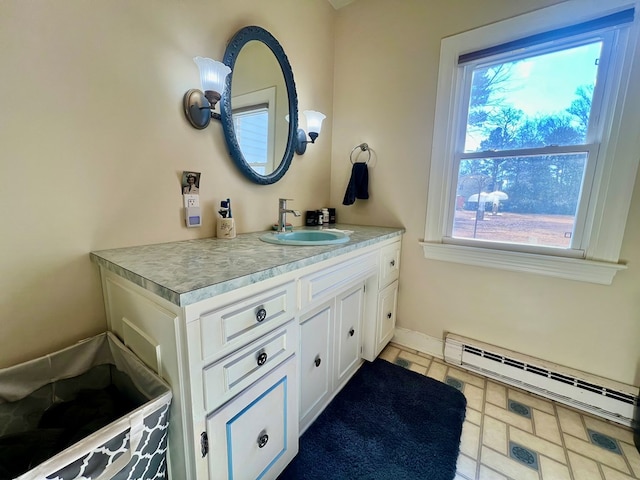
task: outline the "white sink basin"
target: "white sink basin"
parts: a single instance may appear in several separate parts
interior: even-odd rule
[[[285,245],[306,246],[328,245],[344,243],[348,242],[350,238],[346,233],[338,231],[314,230],[301,229],[287,232],[272,232],[261,235],[260,240],[268,243]]]

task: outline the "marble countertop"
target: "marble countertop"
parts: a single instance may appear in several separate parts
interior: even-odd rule
[[[402,235],[404,228],[345,225],[341,224],[334,228],[353,231],[347,243],[322,246],[288,246],[271,244],[258,240],[265,232],[240,234],[234,239],[224,239],[210,238],[113,249],[91,252],[91,260],[100,266],[117,274],[179,306],[186,306],[222,293],[251,284]]]

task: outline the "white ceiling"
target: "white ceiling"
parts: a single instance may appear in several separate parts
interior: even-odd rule
[[[356,0],[328,0],[331,4],[336,10],[341,8],[351,3]]]

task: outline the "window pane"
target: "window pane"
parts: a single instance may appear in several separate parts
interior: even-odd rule
[[[456,206],[452,232],[453,238],[472,239],[553,247],[570,248],[582,183],[587,162],[587,153],[575,153],[558,155],[544,155],[463,160],[460,165],[456,193]]]
[[[573,145],[584,144],[588,125],[602,42],[598,41],[589,44],[489,66],[477,67],[473,70],[464,151],[468,152],[540,147],[552,145]]]
[[[264,109],[233,113],[234,126],[238,143],[247,163],[252,166],[258,164],[265,165],[268,161],[268,111]]]

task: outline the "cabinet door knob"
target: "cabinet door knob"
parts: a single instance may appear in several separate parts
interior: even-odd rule
[[[261,307],[256,313],[256,318],[257,322],[261,322],[264,321],[267,315],[266,309],[263,307]]]
[[[258,446],[259,448],[263,448],[267,443],[269,439],[269,437],[264,429],[259,435],[257,440]]]
[[[321,359],[319,355],[315,358],[314,363],[316,367],[319,367],[321,363]]]
[[[392,314],[390,311],[387,315],[387,318],[390,319],[392,318]]]
[[[352,336],[350,337],[354,336],[355,332],[355,331],[352,327],[349,331],[349,336]]]
[[[257,365],[260,366],[264,365],[266,363],[268,356],[266,352],[262,352],[258,355],[257,360]]]
[[[391,260],[390,263],[390,264],[393,268],[395,265],[395,260]]]

